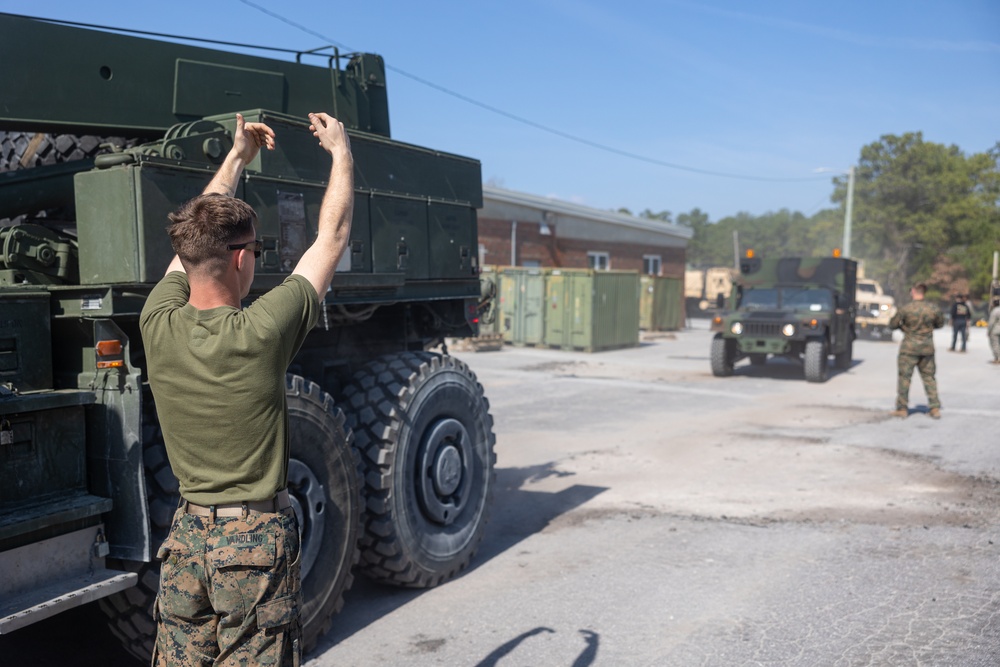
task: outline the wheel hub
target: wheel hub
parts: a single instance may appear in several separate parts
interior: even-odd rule
[[[456,447],[450,444],[440,449],[436,458],[433,478],[436,494],[446,496],[453,494],[457,489],[461,480],[461,456]]]
[[[291,459],[289,462],[288,477],[290,500],[298,521],[300,537],[300,561],[301,579],[305,579],[318,557],[324,530],[323,514],[325,513],[326,501],[322,486],[310,468],[299,460]]]
[[[457,419],[443,418],[433,423],[425,434],[420,451],[419,468],[420,472],[419,499],[425,514],[436,523],[448,525],[455,521],[461,512],[467,499],[470,476],[470,463],[472,459],[471,440],[465,427]]]

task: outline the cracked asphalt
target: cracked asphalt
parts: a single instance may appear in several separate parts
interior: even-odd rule
[[[475,370],[490,400],[497,438],[497,486],[491,523],[470,571],[442,586],[428,591],[393,589],[358,580],[332,630],[307,658],[311,667],[340,665],[613,666],[994,666],[1000,662],[1000,367],[991,365],[984,329],[974,329],[967,354],[946,352],[950,329],[936,332],[942,420],[930,420],[920,380],[914,379],[909,418],[892,419],[897,343],[858,341],[851,369],[832,372],[824,384],[805,383],[800,366],[779,359],[753,369],[743,361],[731,378],[714,378],[709,369],[710,334],[703,319],[680,332],[647,336],[638,348],[593,354],[508,346],[499,352],[454,352]]]

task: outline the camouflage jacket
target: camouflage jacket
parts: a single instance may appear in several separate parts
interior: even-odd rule
[[[890,328],[903,330],[904,338],[899,350],[899,354],[928,355],[934,355],[933,333],[934,329],[944,326],[944,315],[938,308],[923,300],[916,300],[898,309],[890,322]]]

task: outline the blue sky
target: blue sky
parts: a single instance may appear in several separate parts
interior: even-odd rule
[[[886,135],[922,130],[925,140],[957,146],[967,154],[989,150],[1000,138],[1000,3],[995,0],[788,2],[577,0],[303,2],[299,0],[220,0],[161,3],[126,1],[4,0],[4,12],[295,49],[309,49],[331,42],[349,49],[379,53],[386,59],[392,134],[399,140],[480,159],[487,184],[599,208],[685,212],[698,207],[715,220],[744,211],[757,215],[784,208],[811,214],[830,205],[831,173],[814,173],[817,168],[844,170],[858,161],[862,147]],[[422,83],[413,76],[504,113],[499,114]]]

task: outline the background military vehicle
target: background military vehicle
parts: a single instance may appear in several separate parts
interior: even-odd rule
[[[892,331],[888,325],[896,310],[894,298],[883,291],[881,284],[877,281],[858,277],[856,293],[857,310],[856,323],[857,337],[864,339],[892,341]]]
[[[236,111],[274,127],[278,145],[248,165],[236,195],[256,207],[263,246],[250,299],[283,280],[312,239],[330,162],[308,130],[307,112],[326,110],[348,125],[355,161],[355,214],[349,247],[323,303],[321,322],[305,342],[286,379],[291,439],[290,490],[302,529],[303,623],[307,650],[328,629],[356,570],[383,582],[415,587],[435,586],[466,568],[482,537],[494,490],[494,438],[488,402],[472,370],[446,352],[445,339],[475,336],[481,300],[476,211],[482,199],[480,162],[391,140],[384,63],[373,54],[301,53],[286,62],[0,14],[0,132],[0,573],[0,633],[97,599],[128,648],[139,657],[149,655],[154,627],[149,613],[159,580],[155,553],[179,501],[145,377],[145,354],[137,323],[145,299],[173,255],[165,229],[168,212],[202,191],[231,146]]]
[[[688,316],[711,316],[720,310],[720,304],[731,294],[734,278],[738,273],[733,267],[711,267],[702,269],[686,269],[685,274],[685,310]]]
[[[764,364],[769,356],[780,356],[803,362],[805,379],[811,382],[825,382],[828,372],[828,355],[834,355],[837,368],[848,368],[852,361],[855,318],[856,261],[837,257],[762,259],[749,254],[740,263],[740,273],[728,302],[729,310],[713,319],[712,330],[716,331],[711,348],[711,369],[715,376],[732,376],[735,362],[747,357],[754,366]]]

